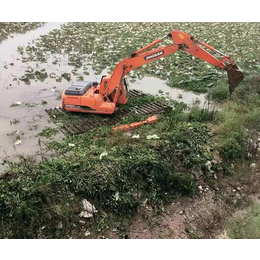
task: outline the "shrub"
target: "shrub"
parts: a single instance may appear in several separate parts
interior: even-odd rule
[[[206,122],[213,121],[215,118],[216,111],[214,109],[206,108],[201,109],[200,107],[196,106],[195,106],[190,109],[189,113],[187,113],[187,121],[200,122]]]
[[[216,85],[208,90],[207,98],[210,100],[212,100],[218,102],[222,102],[228,99],[230,95],[227,84],[218,84],[220,85]]]
[[[228,159],[232,160],[236,159],[241,158],[244,156],[245,152],[245,141],[243,137],[240,133],[232,133],[232,135],[226,139],[223,140],[220,146],[220,149],[224,156]]]

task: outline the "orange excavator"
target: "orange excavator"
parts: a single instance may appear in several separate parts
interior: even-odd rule
[[[102,76],[100,84],[93,82],[83,81],[74,83],[67,89],[62,92],[62,107],[65,111],[91,113],[102,114],[112,114],[117,110],[118,104],[126,104],[128,100],[128,88],[125,77],[129,72],[143,65],[151,62],[178,51],[184,51],[209,63],[219,68],[227,71],[229,82],[229,90],[232,93],[237,85],[242,81],[244,76],[242,72],[233,62],[228,55],[217,50],[213,47],[200,40],[197,39],[190,35],[176,30],[171,32],[167,35],[136,51],[126,58],[119,62],[111,75]],[[173,40],[173,44],[162,46],[151,50],[147,50],[151,47],[161,42],[168,37]],[[218,59],[200,46],[203,46],[211,51],[220,55],[222,59]]]

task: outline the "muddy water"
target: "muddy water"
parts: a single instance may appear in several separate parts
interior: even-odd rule
[[[199,100],[201,105],[203,106],[206,101],[205,96],[205,94],[200,94],[194,93],[190,91],[186,91],[181,89],[176,88],[172,88],[167,85],[166,82],[154,77],[145,77],[141,80],[138,80],[130,85],[130,88],[132,88],[143,91],[143,92],[152,94],[153,95],[160,95],[167,96],[171,99],[178,100],[183,102],[189,105],[191,105],[197,100]],[[158,93],[161,92],[162,90],[162,93]]]
[[[59,61],[57,65],[52,64],[53,59],[51,56],[46,63],[34,62],[22,62],[17,51],[18,46],[25,47],[32,44],[40,35],[45,34],[54,29],[59,29],[62,23],[48,23],[43,26],[35,30],[22,34],[15,34],[0,44],[0,127],[0,159],[7,156],[12,156],[16,154],[32,155],[39,151],[39,147],[38,143],[39,137],[36,135],[43,130],[45,126],[56,127],[50,120],[44,108],[52,108],[60,104],[59,93],[70,85],[70,82],[64,79],[60,82],[56,82],[56,80],[49,77],[42,82],[31,80],[30,86],[19,80],[14,81],[14,78],[19,78],[29,66],[34,70],[40,70],[44,68],[48,74],[53,73],[60,75],[65,72],[70,73],[74,69],[68,63],[68,55],[55,55]],[[159,89],[163,91],[164,95],[168,92],[169,97],[175,99],[182,97],[180,100],[190,105],[197,97],[203,105],[205,99],[204,95],[199,95],[178,89],[174,89],[167,86],[165,82],[159,79],[150,77],[147,77],[130,84],[130,88],[141,90],[154,95],[158,94]],[[90,75],[84,75],[84,80],[96,81],[100,81],[101,75],[107,74],[105,69],[100,75],[95,75],[89,66],[88,71]],[[63,134],[58,134],[54,137],[57,139],[63,138]],[[16,102],[20,102],[23,104],[16,106],[10,106]],[[72,81],[76,81],[76,76],[72,74]],[[18,119],[20,121],[16,124],[11,122]],[[21,140],[20,144],[14,145],[17,140]],[[47,104],[43,105],[42,100],[47,101]],[[40,137],[42,141],[46,138]]]
[[[28,155],[32,155],[39,150],[38,143],[38,139],[35,135],[45,127],[43,126],[51,126],[45,114],[43,105],[37,105],[34,107],[28,107],[24,104],[14,107],[9,107],[14,103],[20,101],[26,103],[41,103],[41,100],[45,100],[54,105],[57,95],[51,89],[50,82],[38,82],[34,83],[29,86],[21,81],[13,81],[13,75],[23,75],[24,71],[27,67],[27,64],[17,60],[19,56],[17,52],[17,46],[21,46],[25,47],[30,42],[38,38],[41,34],[45,34],[54,29],[60,28],[61,23],[49,23],[35,30],[22,34],[13,34],[13,38],[9,37],[0,44],[0,127],[0,158],[7,156],[11,156],[17,153]],[[10,121],[12,121],[16,119],[20,119],[20,123],[12,125]],[[14,146],[14,144],[17,139],[22,141],[21,144]],[[13,63],[13,65],[8,64]]]

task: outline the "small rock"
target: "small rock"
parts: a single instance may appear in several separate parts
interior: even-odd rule
[[[117,229],[115,228],[111,231],[113,232],[117,232]]]
[[[191,171],[193,172],[191,172],[194,177],[194,178],[199,179],[202,175],[203,177],[203,173],[202,170],[198,167],[195,168]]]
[[[185,212],[182,211],[180,211],[179,214],[181,215]]]
[[[87,231],[83,234],[87,237],[91,234],[89,231]]]
[[[253,169],[257,168],[256,167],[256,165],[257,164],[254,163],[250,164],[250,168]]]
[[[95,206],[90,203],[90,202],[85,199],[83,201],[82,199],[83,209],[83,210],[88,212],[89,213],[94,213],[98,212],[95,207]]]
[[[88,218],[92,218],[93,216],[94,215],[86,211],[82,211],[79,215],[79,217]]]
[[[217,180],[217,176],[215,172],[213,176],[215,180],[216,178]]]
[[[253,140],[252,139],[248,139],[248,143],[252,145],[253,144]]]
[[[240,191],[242,189],[239,187],[237,187],[237,190]]]
[[[200,191],[203,191],[203,188],[200,184],[198,187]]]
[[[79,220],[79,223],[83,225],[85,224],[85,221],[81,220]]]
[[[248,158],[252,158],[252,154],[250,153],[248,153],[247,156]]]
[[[236,192],[235,188],[234,190],[233,188],[233,192]]]

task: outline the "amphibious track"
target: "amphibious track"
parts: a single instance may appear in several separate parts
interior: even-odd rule
[[[163,103],[159,101],[156,101],[149,104],[141,106],[136,106],[129,109],[125,109],[117,111],[112,115],[101,115],[78,113],[68,113],[63,110],[59,107],[47,109],[45,110],[49,115],[52,120],[59,125],[59,130],[66,136],[81,134],[93,129],[106,125],[111,126],[115,125],[120,122],[123,117],[129,115],[150,115],[159,114],[163,113],[172,109],[172,107]],[[129,90],[129,97],[132,98],[143,96],[148,96],[150,95],[136,90]],[[74,114],[73,120],[70,121],[68,117],[67,120],[70,123],[62,123],[63,119],[71,115]],[[75,115],[77,115],[76,120],[75,119]]]

